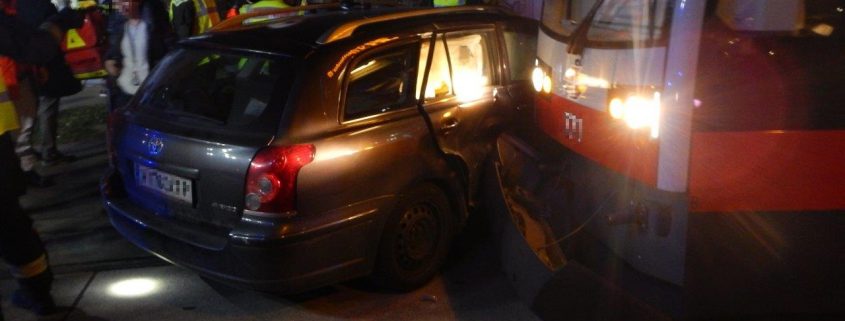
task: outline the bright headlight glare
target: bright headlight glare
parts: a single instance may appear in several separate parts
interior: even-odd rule
[[[535,67],[532,73],[532,81],[534,88],[537,92],[539,92],[543,89],[543,85],[544,79],[546,76],[541,67],[537,66],[538,67]]]
[[[639,95],[633,95],[629,96],[623,100],[618,97],[613,98],[609,103],[608,110],[612,118],[623,120],[631,129],[649,128],[653,138],[657,138],[659,134],[660,110],[660,92],[655,92],[652,97],[646,97]]]
[[[564,77],[568,79],[574,79],[578,74],[576,70],[572,68],[567,68],[567,69],[564,73]]]
[[[551,92],[552,86],[552,81],[550,76],[548,75],[544,75],[542,86],[542,89],[544,93],[548,94]]]
[[[624,115],[624,106],[625,106],[621,98],[613,98],[610,103],[609,106],[609,111],[612,118],[617,119],[621,119]]]

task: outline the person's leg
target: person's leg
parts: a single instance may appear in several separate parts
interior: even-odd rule
[[[58,125],[58,118],[60,99],[59,97],[54,97],[42,96],[38,109],[38,124],[42,139],[41,149],[42,161],[45,165],[48,165],[63,161],[68,162],[75,160],[73,156],[64,155],[58,151],[56,141]]]
[[[5,261],[9,264],[11,274],[17,279],[19,287],[12,296],[12,303],[22,308],[30,310],[40,315],[52,314],[56,308],[50,291],[53,279],[53,275],[49,267],[43,243],[32,227],[32,221],[28,218],[20,207],[16,196],[2,195],[0,199],[4,205],[4,212],[0,216],[0,251]]]
[[[46,159],[57,151],[56,138],[57,130],[58,107],[60,99],[56,97],[42,96],[40,99],[38,110],[38,124],[41,135],[41,151],[42,159],[46,160]]]
[[[116,81],[112,80],[109,86],[109,95],[110,93],[109,102],[109,113],[117,109],[126,105],[132,97],[132,96],[126,93],[116,85]]]
[[[37,113],[38,98],[33,90],[32,84],[29,79],[23,79],[19,81],[19,94],[18,99],[14,100],[15,107],[18,114],[20,127],[16,134],[16,143],[15,150],[20,160],[20,165],[27,177],[29,185],[36,187],[46,187],[53,184],[52,180],[41,176],[35,169],[37,159],[37,155],[32,143],[32,134]]]
[[[16,143],[16,152],[21,161],[21,167],[25,172],[33,170],[35,166],[36,154],[32,144],[32,136],[38,103],[36,94],[32,89],[29,79],[19,80],[19,97],[14,102],[17,114],[18,112],[20,128],[17,134]]]
[[[50,291],[53,277],[47,262],[46,252],[42,241],[33,229],[31,219],[24,213],[19,204],[18,197],[22,194],[24,182],[22,177],[18,159],[14,151],[14,145],[9,134],[0,134],[0,203],[4,207],[0,214],[0,255],[10,266],[10,272],[18,280],[19,288],[13,296],[12,301],[17,305],[42,315],[51,313],[55,311],[55,306]]]

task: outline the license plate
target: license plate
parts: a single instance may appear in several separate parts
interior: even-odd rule
[[[167,173],[141,165],[136,165],[135,170],[135,176],[137,184],[165,196],[190,203],[193,201],[192,197],[193,191],[192,180]]]

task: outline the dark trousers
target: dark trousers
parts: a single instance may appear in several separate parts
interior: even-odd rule
[[[42,149],[41,151],[42,159],[48,159],[57,152],[57,146],[56,142],[58,126],[58,118],[60,99],[59,97],[55,97],[41,96],[38,108],[38,125],[42,139]]]
[[[110,77],[107,81],[107,86],[109,93],[109,112],[113,111],[124,106],[129,103],[133,96],[125,92],[118,86],[114,77]]]
[[[45,254],[44,246],[40,238],[33,229],[31,220],[23,211],[20,207],[17,196],[3,195],[0,198],[0,204],[3,204],[3,210],[0,216],[0,255],[11,265],[17,267],[24,266],[35,261],[40,257]]]
[[[52,278],[47,265],[45,248],[40,238],[33,228],[31,219],[21,209],[18,199],[26,185],[22,177],[18,159],[15,153],[14,144],[11,139],[11,135],[7,133],[0,135],[0,209],[0,255],[10,265],[15,276],[33,291],[49,293],[49,282]],[[29,286],[32,280],[38,281],[36,286]]]

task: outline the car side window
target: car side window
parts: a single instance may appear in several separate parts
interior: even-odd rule
[[[452,96],[454,94],[450,66],[448,60],[447,52],[443,36],[437,35],[434,48],[427,86],[426,87],[425,98],[427,101],[432,100],[436,100]],[[419,70],[424,71],[426,66],[430,44],[430,40],[424,40],[420,49]],[[416,97],[418,97],[421,90],[424,72],[420,72],[417,78]]]
[[[483,93],[483,89],[492,83],[491,63],[488,42],[489,37],[487,32],[455,32],[451,33],[446,33],[446,44],[452,68],[452,74],[455,87],[455,94],[460,101],[470,101],[475,100],[481,97]]]
[[[392,48],[362,57],[351,64],[347,78],[345,109],[345,119],[351,119],[369,116],[411,106],[415,97],[411,95],[410,88],[414,81],[416,56],[416,46],[404,46],[396,48]]]
[[[513,30],[506,29],[503,34],[507,52],[508,64],[510,79],[512,81],[530,80],[534,60],[536,57],[536,35]]]
[[[489,32],[469,32],[461,31],[437,35],[425,95],[427,102],[455,96],[462,101],[470,101],[480,98],[484,91],[485,87],[493,84],[489,42]],[[421,45],[419,67],[421,71],[425,68],[430,41],[426,41]],[[417,78],[417,96],[421,90],[423,72]]]

